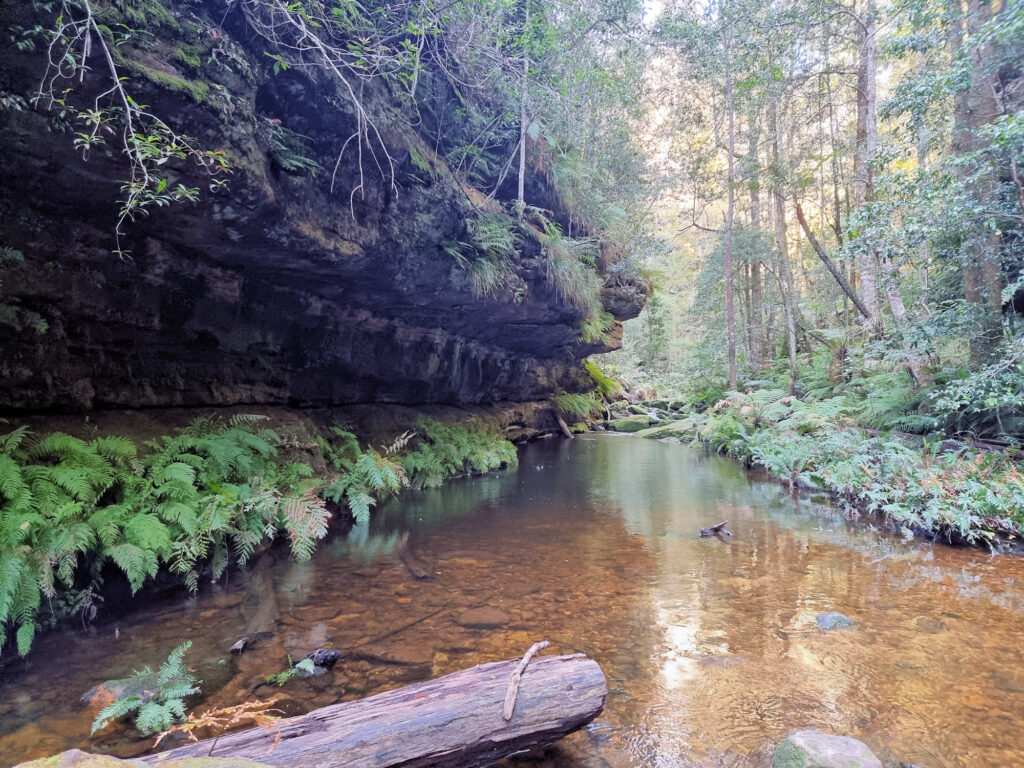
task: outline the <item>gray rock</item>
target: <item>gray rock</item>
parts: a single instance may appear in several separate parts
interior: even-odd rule
[[[840,612],[834,611],[830,611],[820,614],[817,618],[817,625],[824,630],[832,630],[854,626],[854,621]]]
[[[775,748],[772,760],[772,768],[882,768],[882,763],[870,750],[866,745],[850,737],[827,734],[813,729],[793,732]]]

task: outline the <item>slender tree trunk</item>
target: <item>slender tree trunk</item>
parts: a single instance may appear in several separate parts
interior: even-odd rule
[[[876,80],[877,68],[877,42],[875,26],[876,5],[874,0],[868,0],[862,20],[861,40],[858,58],[857,85],[857,126],[855,164],[856,206],[863,207],[873,197],[873,175],[872,162],[877,146],[876,110],[877,96]],[[880,337],[882,330],[878,286],[878,269],[875,254],[868,249],[858,248],[856,252],[857,267],[860,275],[860,294],[868,313],[865,325],[869,333]]]
[[[724,236],[726,313],[729,377],[729,391],[735,391],[737,386],[736,336],[735,325],[733,259],[732,241],[735,207],[735,116],[730,54],[730,43],[728,34],[723,26],[721,34],[725,59],[726,89],[726,105],[728,121],[727,174],[727,210]]]
[[[757,255],[760,241],[755,239],[754,254],[750,263],[750,295],[751,303],[748,321],[748,342],[751,368],[756,372],[762,370],[764,341],[763,324],[763,297],[761,269],[761,262]],[[750,121],[750,225],[756,239],[759,235],[761,226],[760,195],[760,160],[759,153],[760,131],[759,115],[757,110],[752,110]]]
[[[781,188],[782,180],[777,179],[772,192],[776,246],[779,260],[777,274],[780,287],[786,333],[790,372],[788,390],[791,395],[795,390],[797,374],[797,325],[795,301],[789,260],[784,196]],[[783,169],[780,144],[781,127],[779,118],[780,104],[778,100],[772,107],[772,147],[773,163],[776,169]]]
[[[527,39],[529,34],[530,14],[529,0],[526,1],[525,8],[525,18],[523,32],[523,44],[522,79],[520,105],[520,135],[519,158],[519,171],[517,197],[517,207],[521,218],[525,208],[526,149],[528,125],[526,97],[530,63],[527,47]]]
[[[794,200],[795,210],[800,225],[817,255],[832,275],[846,296],[850,299],[865,318],[870,319],[869,310],[846,280],[842,272],[835,264],[813,234],[809,227],[799,202]]]

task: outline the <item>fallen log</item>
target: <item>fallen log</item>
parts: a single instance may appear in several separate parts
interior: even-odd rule
[[[359,700],[337,704],[278,722],[273,728],[246,730],[144,757],[145,761],[157,767],[165,759],[202,756],[248,758],[262,763],[290,768],[375,768],[436,766],[442,768],[475,768],[493,764],[506,756],[552,743],[592,721],[603,710],[607,693],[606,681],[598,664],[583,654],[534,658],[522,673],[511,719],[503,718],[503,709],[511,678],[519,665],[519,660],[490,663]]]

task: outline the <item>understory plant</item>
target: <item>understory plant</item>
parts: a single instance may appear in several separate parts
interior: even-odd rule
[[[143,736],[167,731],[174,723],[185,719],[185,699],[198,693],[200,682],[184,663],[184,655],[191,647],[191,641],[187,641],[174,649],[155,673],[149,666],[133,672],[128,680],[129,694],[120,697],[102,709],[97,715],[92,725],[92,733],[102,730],[111,721],[134,715],[134,724]]]
[[[411,485],[419,488],[440,485],[446,479],[473,473],[482,473],[508,465],[515,465],[518,460],[516,449],[512,443],[483,429],[477,429],[458,424],[447,424],[431,419],[418,420],[413,447],[401,460]]]
[[[301,487],[301,478],[313,473],[308,466],[296,463],[280,464],[276,458],[281,438],[272,430],[259,427],[260,416],[236,416],[229,420],[199,420],[177,434],[148,442],[144,454],[133,441],[120,437],[101,437],[88,441],[62,433],[35,435],[23,426],[0,437],[0,648],[13,628],[19,654],[28,653],[43,599],[52,600],[61,591],[93,594],[108,563],[122,573],[134,592],[164,564],[192,590],[197,589],[201,570],[219,578],[230,562],[245,563],[261,543],[286,534],[297,559],[309,558],[316,540],[325,536],[330,515],[320,498]]]
[[[976,542],[990,541],[996,533],[1018,535],[1024,528],[1024,476],[1015,450],[988,453],[962,445],[956,450],[942,450],[942,440],[895,433],[873,434],[859,426],[858,420],[869,407],[841,397],[807,402],[777,390],[761,390],[750,393],[728,393],[703,420],[700,437],[715,449],[762,468],[793,486],[825,490],[857,512],[881,514],[909,534],[923,530],[949,539]]]
[[[395,456],[408,442],[410,434],[402,435],[380,453],[372,449],[362,450],[354,433],[336,427],[331,430],[335,443],[321,442],[325,457],[337,474],[335,479],[322,490],[324,497],[339,504],[344,502],[359,525],[368,522],[371,508],[377,503],[377,499],[395,494],[407,484],[405,469]]]

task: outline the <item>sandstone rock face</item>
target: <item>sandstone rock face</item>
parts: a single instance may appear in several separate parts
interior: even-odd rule
[[[54,130],[54,116],[25,109],[0,109],[0,245],[21,251],[25,261],[0,263],[4,303],[38,313],[48,326],[43,333],[0,325],[0,402],[12,410],[249,404],[332,405],[355,403],[484,403],[544,399],[558,388],[577,392],[591,385],[580,372],[579,356],[618,346],[622,328],[611,327],[608,343],[590,348],[580,342],[581,313],[561,299],[546,277],[546,258],[537,242],[524,236],[514,261],[516,278],[491,296],[474,295],[471,273],[459,266],[449,249],[468,240],[467,220],[474,213],[465,193],[425,141],[391,112],[393,94],[373,80],[366,85],[365,101],[394,165],[393,175],[363,168],[363,187],[356,152],[347,152],[331,174],[341,146],[356,126],[354,115],[325,108],[330,85],[290,70],[272,75],[261,40],[254,39],[239,13],[224,15],[222,3],[209,1],[187,6],[166,2],[179,28],[160,27],[144,60],[125,70],[135,97],[205,147],[224,149],[232,167],[226,190],[209,190],[209,178],[184,163],[171,172],[172,181],[199,188],[200,201],[157,207],[125,228],[130,259],[111,254],[124,163],[114,142],[83,160],[73,148],[71,131]],[[0,45],[0,92],[30,97],[43,69],[42,52],[20,52],[6,38]],[[324,170],[314,177],[288,172],[274,159],[272,137],[277,124],[309,139],[309,154]],[[642,278],[618,276],[604,296],[608,311],[622,320],[639,312],[650,288]],[[176,52],[187,30],[218,55],[204,54],[201,71],[189,70]],[[18,4],[0,13],[0,23],[33,26],[30,4]],[[106,85],[91,75],[74,95],[82,103]],[[537,186],[527,188],[539,204],[551,205]]]
[[[862,743],[849,737],[826,734],[816,730],[810,729],[791,734],[777,746],[773,754],[772,768],[882,768],[882,762]]]

